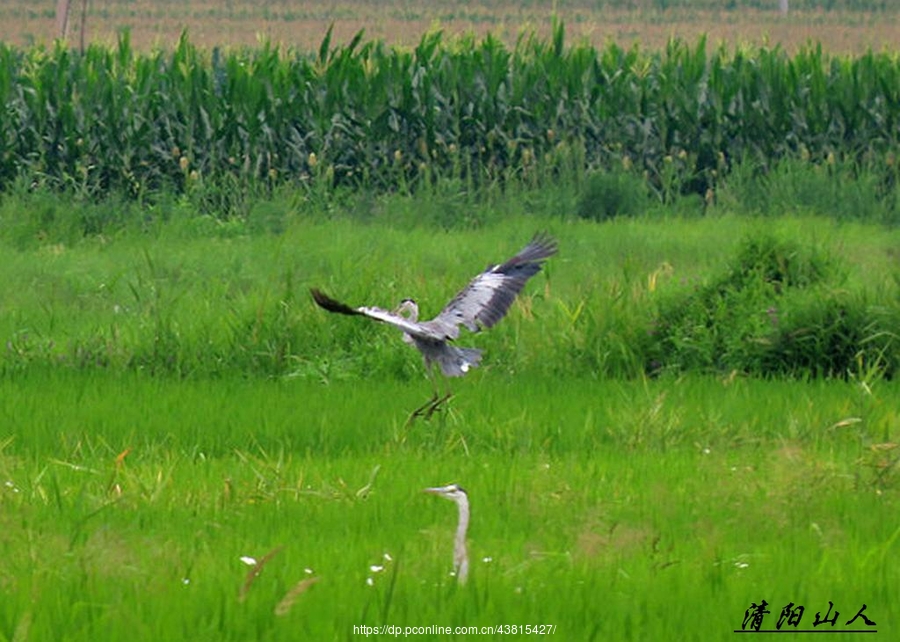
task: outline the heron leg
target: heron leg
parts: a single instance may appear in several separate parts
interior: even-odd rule
[[[436,395],[432,402],[430,407],[425,414],[425,418],[426,420],[430,419],[433,414],[440,409],[441,406],[453,396],[453,392],[448,389],[448,390],[443,396],[439,397]]]
[[[431,409],[437,401],[439,397],[439,392],[436,380],[432,371],[430,361],[426,358],[425,360],[426,374],[433,386],[434,392],[431,398],[425,403],[414,410],[409,416],[404,426],[409,427],[419,417],[425,415],[426,419],[430,418],[433,411]]]
[[[408,427],[419,417],[423,417],[426,421],[430,420],[433,414],[441,408],[443,404],[451,398],[453,395],[448,382],[446,387],[446,391],[442,396],[439,387],[439,385],[431,366],[431,362],[426,358],[426,371],[428,378],[432,383],[434,390],[432,397],[426,403],[419,407],[411,413],[405,425]]]
[[[407,426],[411,424],[419,417],[424,415],[427,420],[433,412],[432,407],[438,401],[439,395],[437,391],[435,391],[434,395],[424,404],[412,411],[406,423]]]

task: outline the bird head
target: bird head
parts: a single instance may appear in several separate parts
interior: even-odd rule
[[[424,492],[440,496],[444,498],[458,503],[460,501],[467,498],[467,494],[465,490],[456,484],[449,484],[449,485],[438,487],[432,487],[424,489]]]
[[[413,322],[417,321],[419,312],[417,304],[413,299],[407,298],[401,301],[396,310],[396,314],[402,316],[408,320]]]

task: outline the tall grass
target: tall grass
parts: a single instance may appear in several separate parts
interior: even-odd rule
[[[731,639],[751,601],[804,604],[810,613],[834,601],[843,614],[854,613],[865,602],[882,635],[894,630],[897,532],[888,515],[896,508],[896,473],[885,445],[896,428],[896,386],[886,384],[800,383],[688,378],[629,383],[523,376],[468,387],[445,416],[408,430],[402,428],[408,406],[416,405],[414,386],[387,381],[336,383],[230,380],[173,382],[153,377],[59,372],[0,379],[0,408],[6,418],[0,461],[0,546],[7,560],[0,573],[0,633],[8,639],[177,639],[193,636],[221,639],[346,639],[355,624],[443,625],[556,624],[557,634],[580,639],[684,639],[697,630],[696,612],[705,612],[702,639]],[[455,511],[418,490],[447,480],[466,485],[473,503],[471,583],[463,591],[449,575]],[[280,616],[275,609],[306,578],[317,578]],[[241,557],[260,559],[272,555],[252,583]]]
[[[0,367],[7,374],[50,368],[148,372],[181,377],[216,377],[239,371],[247,376],[302,378],[325,382],[376,375],[409,382],[422,379],[421,362],[388,327],[327,315],[310,302],[308,287],[321,287],[347,301],[389,307],[408,295],[418,298],[425,316],[434,314],[490,260],[497,261],[516,251],[537,229],[548,228],[560,237],[561,253],[530,286],[508,320],[489,333],[461,338],[486,349],[485,369],[599,377],[633,377],[689,369],[767,375],[846,377],[872,367],[891,377],[898,367],[896,232],[890,228],[809,218],[616,218],[601,226],[575,218],[552,218],[539,210],[528,216],[491,214],[494,205],[472,206],[468,215],[492,219],[476,228],[443,230],[426,224],[407,228],[405,208],[425,218],[439,215],[442,205],[401,197],[373,198],[374,219],[360,224],[356,212],[327,221],[298,215],[287,202],[273,201],[260,209],[260,219],[224,223],[190,214],[162,223],[129,225],[115,234],[72,241],[64,235],[45,241],[15,232],[0,250],[9,287],[0,297],[0,333],[4,344]],[[811,224],[817,229],[814,239],[794,242]],[[522,207],[553,207],[522,201]]]
[[[166,214],[126,208],[121,228],[83,236],[59,222],[61,203],[6,199],[4,206],[25,205],[0,236],[0,263],[7,285],[0,293],[0,553],[0,636],[6,639],[347,639],[356,625],[457,626],[545,623],[571,639],[731,639],[751,602],[803,604],[809,617],[832,601],[846,622],[864,603],[883,636],[893,635],[896,616],[896,514],[898,391],[884,362],[859,360],[842,376],[751,377],[725,366],[703,374],[664,369],[654,378],[644,374],[654,317],[678,296],[749,289],[755,297],[729,299],[752,306],[760,292],[800,293],[796,310],[830,286],[897,311],[896,230],[875,224],[807,216],[614,217],[602,223],[557,214],[548,195],[513,191],[468,212],[486,220],[475,227],[408,226],[408,211],[439,219],[441,205],[415,197],[364,195],[372,216],[339,210],[307,216],[293,200],[261,202],[250,218],[227,221],[197,215],[186,203],[170,202]],[[529,285],[507,319],[487,333],[465,338],[486,351],[484,365],[456,383],[448,411],[408,427],[407,414],[431,393],[418,356],[389,328],[326,315],[307,298],[308,285],[324,287],[347,301],[388,305],[405,296],[417,296],[425,314],[433,313],[478,270],[518,249],[539,228],[559,237],[561,251]],[[418,490],[452,480],[466,486],[472,501],[470,584],[462,589],[450,575],[454,508]],[[721,322],[721,333],[740,332],[741,324]]]

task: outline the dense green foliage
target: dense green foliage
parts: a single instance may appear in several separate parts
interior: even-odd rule
[[[207,211],[222,216],[246,213],[246,192],[286,184],[327,191],[341,185],[404,191],[443,180],[459,182],[458,189],[509,181],[543,184],[590,169],[627,168],[646,180],[663,201],[684,192],[707,196],[736,164],[750,160],[763,172],[782,157],[874,174],[875,195],[894,200],[900,127],[900,63],[893,54],[871,53],[852,58],[830,57],[814,46],[792,56],[776,48],[707,52],[706,43],[673,42],[662,52],[565,44],[563,26],[557,24],[551,41],[525,36],[511,49],[492,37],[447,42],[439,33],[428,33],[413,50],[356,39],[336,46],[326,36],[317,55],[264,46],[249,51],[199,50],[184,37],[174,51],[134,52],[126,34],[114,49],[92,44],[82,55],[62,45],[21,50],[0,44],[0,189],[18,181],[99,196],[113,191],[144,199],[162,189],[203,192]]]
[[[500,202],[468,203],[392,195],[372,199],[370,219],[362,223],[355,204],[325,220],[296,212],[293,200],[261,201],[247,219],[223,222],[175,204],[146,223],[139,219],[107,233],[82,238],[64,222],[93,214],[91,206],[74,206],[51,195],[7,198],[0,209],[0,264],[8,286],[0,294],[0,369],[9,373],[52,368],[149,372],[182,377],[224,376],[237,371],[246,376],[307,378],[324,381],[373,376],[418,382],[422,376],[421,360],[390,328],[327,314],[312,304],[307,288],[318,286],[351,303],[391,307],[404,297],[415,296],[431,316],[488,261],[499,261],[518,250],[537,229],[547,228],[560,237],[561,253],[528,288],[520,306],[493,331],[459,341],[487,349],[485,369],[544,372],[558,376],[635,377],[667,371],[732,372],[770,376],[858,376],[873,371],[893,377],[900,366],[900,270],[896,256],[898,230],[868,223],[830,222],[824,217],[768,218],[708,215],[703,218],[616,217],[603,224],[551,215],[565,198],[558,193],[542,204],[528,191]],[[438,220],[446,207],[485,222],[476,227],[435,231],[431,225],[409,226],[408,220]]]
[[[894,374],[900,366],[897,329],[900,325],[900,307],[878,299],[873,293],[848,292],[842,288],[841,263],[836,257],[798,243],[765,234],[746,238],[723,274],[665,300],[651,331],[655,339],[649,350],[658,351],[653,363],[660,368],[733,370],[760,375],[794,374],[839,377],[864,367],[882,368],[885,373]]]

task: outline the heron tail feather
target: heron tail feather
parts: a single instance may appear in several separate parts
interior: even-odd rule
[[[482,350],[473,348],[463,348],[447,345],[437,360],[444,375],[450,377],[455,377],[462,376],[472,368],[479,366],[482,356]]]

